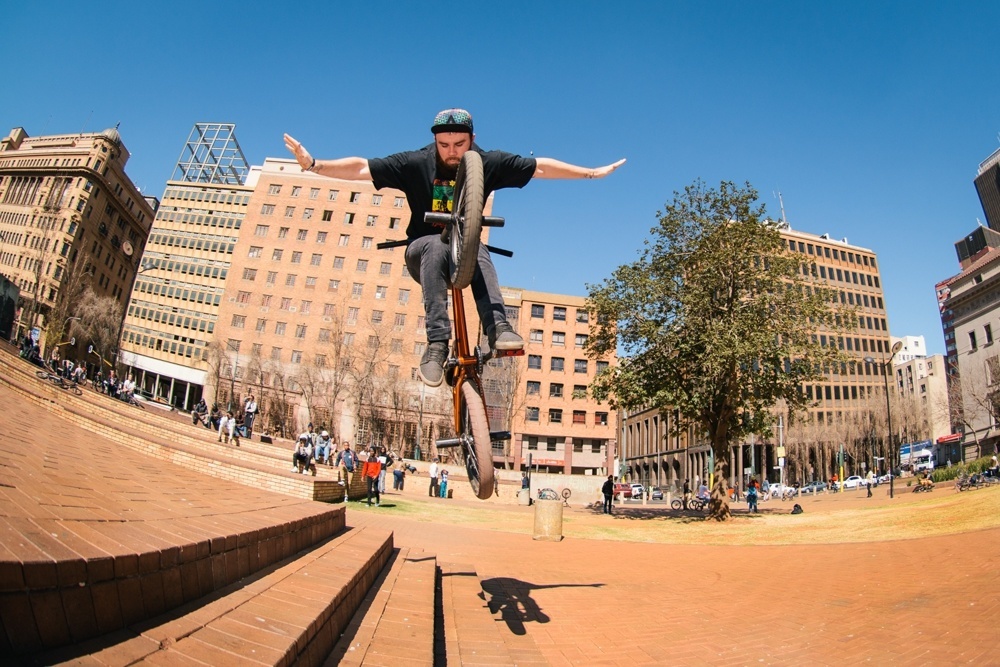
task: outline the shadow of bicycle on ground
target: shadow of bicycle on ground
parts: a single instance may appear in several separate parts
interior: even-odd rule
[[[580,584],[537,584],[507,577],[497,577],[481,581],[481,586],[484,592],[482,596],[487,603],[492,614],[500,613],[501,618],[514,635],[526,635],[525,624],[530,622],[541,623],[548,623],[551,619],[542,609],[531,595],[532,591],[553,588],[565,588],[578,587],[601,588],[604,583]]]

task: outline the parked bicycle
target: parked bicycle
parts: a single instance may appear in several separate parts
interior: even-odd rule
[[[709,499],[693,496],[688,502],[688,510],[701,511],[706,510],[709,504]],[[676,510],[683,510],[683,503],[682,499],[673,499],[671,502],[671,509]]]
[[[48,370],[40,370],[36,372],[36,376],[40,379],[49,381],[62,389],[72,392],[76,395],[81,396],[83,392],[80,388],[79,383],[73,380],[68,380],[61,375],[52,372]]]
[[[478,498],[486,499],[497,492],[492,454],[492,442],[510,439],[510,432],[490,432],[482,376],[483,367],[492,358],[524,355],[524,350],[483,350],[478,346],[472,347],[469,337],[462,290],[470,284],[476,269],[482,226],[499,227],[504,225],[504,218],[483,216],[484,202],[484,182],[482,158],[476,151],[469,151],[463,154],[456,176],[453,209],[451,213],[427,212],[424,221],[442,228],[442,239],[449,245],[450,285],[454,327],[456,332],[454,344],[444,365],[445,380],[453,390],[454,423],[455,437],[437,440],[437,448],[461,447],[470,485]],[[407,239],[376,244],[379,249],[407,246]],[[487,245],[487,249],[492,253],[510,257],[514,253]]]

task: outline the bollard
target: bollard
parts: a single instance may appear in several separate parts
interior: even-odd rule
[[[529,506],[531,503],[530,493],[530,489],[524,488],[518,490],[517,496],[518,504],[522,506]]]
[[[535,501],[534,524],[534,534],[533,539],[548,541],[562,541],[563,503],[561,499],[539,499]]]

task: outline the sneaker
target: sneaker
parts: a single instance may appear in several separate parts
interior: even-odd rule
[[[378,507],[380,506],[380,502],[376,502],[375,506]]]
[[[294,473],[298,473],[299,471],[297,467],[293,467],[290,472]]]
[[[444,364],[448,356],[448,343],[444,341],[436,341],[429,343],[422,357],[419,369],[419,374],[422,380],[427,386],[434,387],[440,386],[444,377]]]
[[[503,351],[510,350],[518,350],[523,349],[524,343],[522,338],[516,333],[508,322],[505,321],[488,328],[487,334],[489,342],[490,349]]]

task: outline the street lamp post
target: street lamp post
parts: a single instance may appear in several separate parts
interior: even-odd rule
[[[894,480],[893,465],[895,457],[892,454],[892,435],[891,410],[889,394],[887,366],[891,365],[893,359],[902,346],[902,341],[897,341],[891,348],[889,358],[879,363],[884,380],[884,384],[887,416],[887,431],[888,431],[886,459],[890,482],[890,498],[894,498]],[[871,357],[865,357],[864,360],[868,363],[876,363],[875,359]]]

